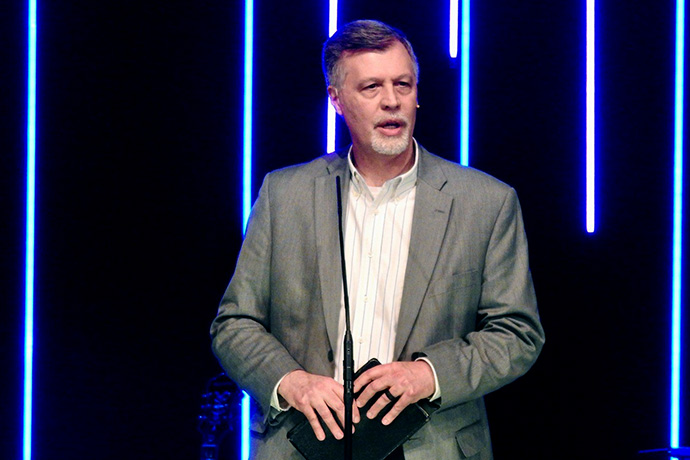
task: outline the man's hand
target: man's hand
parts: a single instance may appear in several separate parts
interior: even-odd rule
[[[393,400],[399,398],[382,420],[383,425],[389,425],[402,411],[406,407],[424,398],[431,397],[435,391],[435,381],[433,372],[429,364],[422,360],[410,362],[396,362],[376,366],[363,373],[354,383],[354,393],[358,392],[361,388],[366,387],[356,400],[356,405],[361,408],[377,393],[381,391],[386,391],[372,406],[365,416],[371,419],[375,418],[381,410]]]
[[[331,409],[336,413],[341,425],[344,425],[344,387],[331,378],[308,373],[302,370],[297,370],[285,375],[278,388],[278,394],[284,398],[290,405],[304,414],[309,422],[318,440],[323,441],[326,436],[318,419],[317,412],[336,439],[342,439],[344,434],[333,416]],[[352,418],[354,423],[359,422],[359,411],[353,400]]]

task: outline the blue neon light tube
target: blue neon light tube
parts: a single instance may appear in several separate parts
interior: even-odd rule
[[[327,108],[327,133],[326,152],[330,153],[335,151],[336,125],[336,113],[334,108],[330,101],[329,97],[326,98]]]
[[[458,46],[458,31],[459,13],[459,9],[458,0],[450,0],[449,15],[449,54],[452,59],[457,58]]]
[[[30,460],[32,455],[33,375],[34,325],[34,311],[35,215],[36,169],[36,91],[37,5],[36,0],[28,0],[28,69],[27,120],[27,166],[26,199],[26,247],[25,270],[25,285],[24,378],[23,417],[23,460]]]
[[[680,415],[681,401],[681,356],[682,334],[682,274],[683,194],[683,158],[684,78],[684,48],[685,0],[677,0],[676,7],[675,82],[674,151],[673,220],[672,288],[672,299],[671,388],[670,415],[670,447],[675,448],[680,446],[681,419]]]
[[[587,232],[592,233],[595,231],[595,0],[587,0],[586,13],[586,228]]]
[[[254,0],[245,0],[245,25],[244,48],[244,99],[243,134],[243,218],[242,223],[243,235],[246,231],[252,203],[252,155],[253,95],[253,70],[254,28]],[[250,456],[249,430],[250,424],[250,397],[244,392],[241,407],[241,460],[248,460]]]
[[[250,456],[250,396],[244,391],[241,403],[242,432],[241,435],[241,460],[249,460]]]
[[[329,0],[329,18],[328,22],[329,38],[337,31],[338,15],[338,0]]]
[[[336,134],[336,113],[334,108],[330,102],[330,98],[327,98],[327,107],[326,148],[326,152],[332,152],[335,150]],[[329,38],[337,31],[338,13],[338,0],[329,0],[328,34]]]
[[[469,96],[470,54],[470,0],[462,0],[462,28],[461,51],[461,63],[460,90],[461,94],[460,111],[460,163],[465,166],[469,165]]]
[[[253,101],[253,69],[254,25],[254,0],[245,0],[245,25],[244,48],[244,102],[243,125],[243,233],[245,231],[251,209],[252,199],[252,147]]]

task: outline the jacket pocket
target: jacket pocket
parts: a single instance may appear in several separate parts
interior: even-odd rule
[[[479,421],[456,432],[456,440],[463,456],[462,458],[469,459],[478,454],[487,447],[487,438],[484,425]]]
[[[478,285],[480,282],[480,275],[478,270],[471,270],[460,273],[457,273],[447,277],[443,277],[432,282],[429,287],[429,297],[433,297],[447,293],[452,291],[471,286]]]

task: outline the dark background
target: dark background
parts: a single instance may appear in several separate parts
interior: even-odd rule
[[[204,385],[220,371],[210,351],[208,328],[232,271],[241,241],[241,195],[243,4],[239,1],[85,1],[39,2],[38,91],[38,151],[34,459],[198,459],[201,436],[195,428]],[[668,445],[668,429],[672,200],[674,1],[598,2],[597,95],[597,232],[591,236],[584,229],[584,52],[585,2],[491,0],[472,3],[471,164],[515,186],[521,199],[530,243],[531,265],[548,343],[531,373],[488,397],[495,456],[499,459],[635,458],[638,450]],[[267,171],[319,156],[325,145],[325,90],[320,70],[320,49],[327,32],[327,2],[256,2],[254,192]],[[3,237],[1,290],[2,399],[0,403],[0,458],[21,458],[26,95],[26,2],[5,2],[0,8],[0,113],[2,165],[0,180]],[[447,1],[341,1],[340,23],[364,17],[381,19],[405,30],[414,45],[421,65],[420,100],[416,138],[428,149],[450,159],[458,158],[458,68],[447,56]],[[224,449],[228,459],[234,447],[232,438]]]

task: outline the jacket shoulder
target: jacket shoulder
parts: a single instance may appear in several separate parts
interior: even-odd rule
[[[265,181],[269,181],[273,184],[288,184],[296,181],[301,182],[301,181],[313,179],[317,177],[329,174],[335,165],[339,164],[344,161],[337,153],[330,153],[318,157],[308,162],[292,165],[279,169],[273,171],[267,174]]]
[[[423,178],[428,178],[432,182],[436,182],[439,189],[446,193],[455,194],[484,194],[502,196],[511,191],[512,187],[504,182],[480,170],[467,166],[463,166],[457,163],[450,161],[424,150],[420,166],[424,172],[419,175]]]

